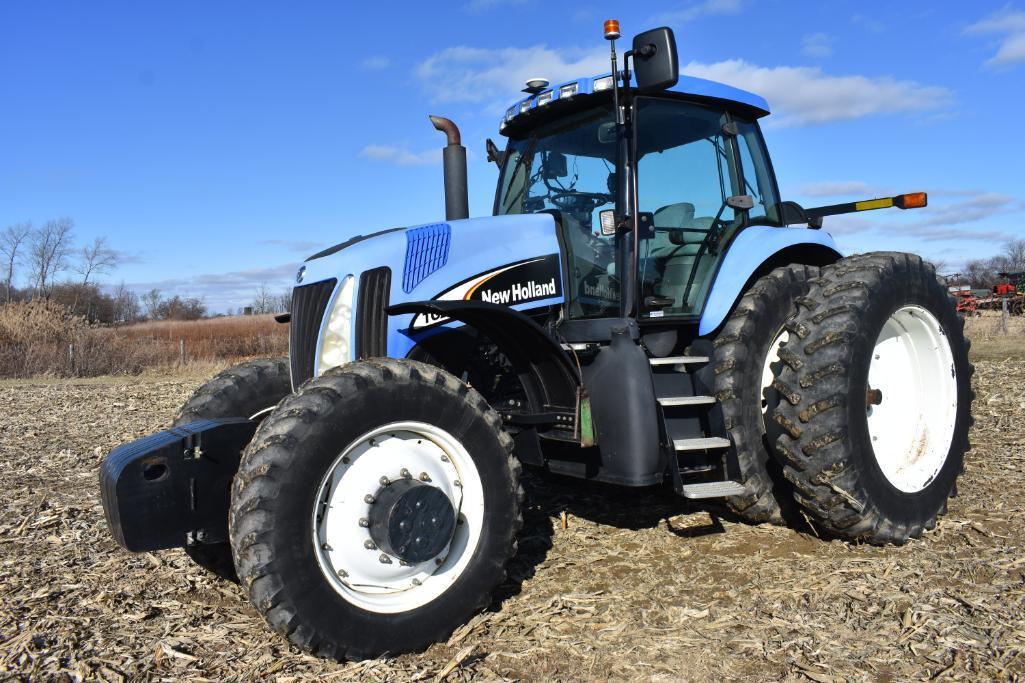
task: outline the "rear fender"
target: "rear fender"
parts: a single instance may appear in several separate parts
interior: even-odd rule
[[[705,305],[699,324],[699,335],[704,336],[716,330],[725,320],[750,281],[774,268],[791,263],[799,263],[807,265],[825,265],[840,259],[842,255],[831,235],[826,232],[804,228],[785,228],[762,226],[752,226],[742,231],[730,245],[719,269]]]

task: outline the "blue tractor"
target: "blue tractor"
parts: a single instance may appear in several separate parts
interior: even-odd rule
[[[934,526],[963,468],[972,396],[963,324],[932,266],[911,253],[873,253],[844,257],[822,225],[824,216],[854,211],[925,206],[924,192],[812,209],[781,199],[758,121],[770,112],[762,97],[718,83],[679,75],[674,33],[666,27],[640,33],[617,66],[618,22],[607,22],[611,73],[557,84],[536,78],[500,122],[505,150],[488,140],[488,156],[500,169],[492,217],[468,218],[465,151],[452,121],[431,117],[445,134],[446,220],[358,235],[312,256],[299,268],[293,289],[288,359],[249,362],[223,372],[190,397],[171,428],[112,451],[101,470],[102,497],[111,533],[129,551],[182,547],[202,566],[238,581],[272,627],[308,652],[341,660],[424,649],[487,606],[515,549],[522,520],[521,465],[624,487],[668,486],[688,499],[720,498],[747,521],[782,523],[796,510],[825,534],[853,541],[902,544]]]

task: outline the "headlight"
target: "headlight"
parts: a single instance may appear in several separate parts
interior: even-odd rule
[[[607,76],[601,78],[595,79],[593,83],[593,92],[598,92],[610,89],[613,87],[613,80],[612,76]]]
[[[350,275],[344,279],[332,304],[326,324],[323,329],[319,347],[316,372],[318,376],[330,368],[340,366],[353,360],[351,342],[352,305],[354,284],[354,278]]]

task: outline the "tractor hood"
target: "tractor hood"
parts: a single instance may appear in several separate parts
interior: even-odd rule
[[[357,236],[308,258],[299,269],[294,290],[290,342],[294,384],[354,358],[377,356],[404,357],[420,338],[460,324],[443,318],[412,314],[389,316],[383,310],[393,304],[434,300],[480,300],[525,310],[562,304],[564,297],[562,262],[553,216],[546,214],[525,214],[455,220],[387,230]]]

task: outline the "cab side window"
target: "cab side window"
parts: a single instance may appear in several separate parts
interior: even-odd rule
[[[744,178],[743,193],[752,196],[754,200],[754,206],[748,213],[749,224],[758,225],[781,225],[778,209],[779,200],[768,162],[763,141],[757,126],[747,122],[738,122],[739,134],[736,139],[737,148],[740,155]]]

